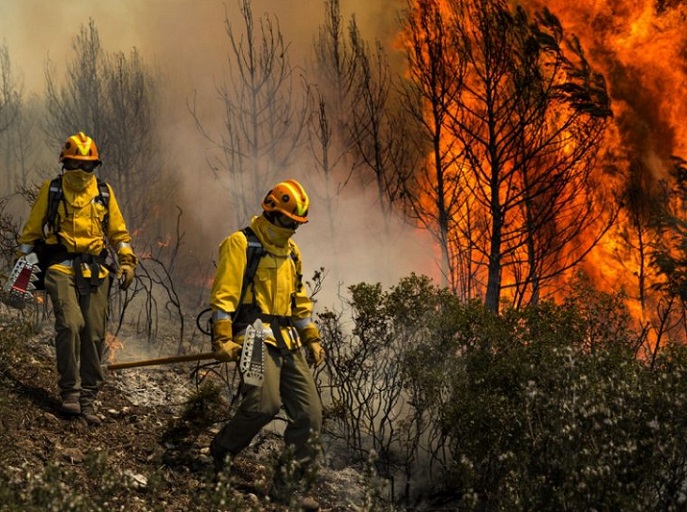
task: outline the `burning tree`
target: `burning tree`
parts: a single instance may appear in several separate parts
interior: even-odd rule
[[[409,175],[402,174],[401,185],[408,214],[417,219],[422,226],[430,230],[438,242],[442,252],[442,273],[445,285],[450,280],[454,291],[469,295],[472,288],[470,263],[465,257],[460,244],[451,242],[449,238],[454,228],[453,219],[457,218],[461,209],[460,194],[455,172],[457,157],[460,153],[455,138],[445,135],[452,106],[456,104],[465,71],[455,49],[458,43],[437,1],[422,1],[409,11],[405,27],[406,55],[408,61],[409,77],[403,88],[404,105],[408,113],[408,118],[415,121],[419,128],[411,138],[418,152],[431,155],[415,174]],[[460,275],[452,270],[460,263],[463,271]],[[466,278],[459,285],[458,278]],[[448,253],[450,249],[456,250],[453,254]]]
[[[466,297],[482,295],[488,308],[497,312],[504,290],[509,290],[513,305],[537,303],[544,286],[580,262],[613,222],[615,209],[609,199],[601,194],[595,170],[596,156],[612,112],[603,77],[591,68],[575,38],[566,38],[558,20],[545,9],[532,19],[523,8],[512,9],[505,0],[472,0],[465,2],[419,0],[409,9],[404,36],[410,75],[404,103],[423,127],[415,142],[428,150],[429,156],[415,175],[404,184],[411,213],[434,233],[442,249],[442,268],[452,289]]]
[[[640,355],[653,366],[661,348],[674,342],[683,342],[687,337],[687,318],[685,306],[687,302],[687,162],[679,157],[673,157],[673,165],[667,177],[652,186],[639,180],[648,173],[632,172],[625,191],[627,216],[621,234],[623,245],[618,250],[618,254],[627,265],[636,268],[635,272],[640,310],[636,318],[642,326],[642,342]]]

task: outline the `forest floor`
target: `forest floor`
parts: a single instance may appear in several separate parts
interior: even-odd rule
[[[226,478],[215,479],[208,448],[211,439],[226,421],[230,410],[220,379],[206,378],[200,386],[190,376],[197,365],[192,363],[111,371],[96,403],[101,425],[88,425],[81,416],[69,417],[60,412],[57,390],[52,328],[48,321],[38,327],[11,315],[0,314],[0,510],[67,510],[184,511],[193,510],[224,511],[297,511],[295,497],[287,504],[278,504],[269,499],[273,454],[282,450],[282,440],[277,428],[263,429],[251,446],[236,458]],[[320,503],[320,510],[336,512],[372,510],[363,471],[329,462],[323,465],[314,479],[309,494]]]

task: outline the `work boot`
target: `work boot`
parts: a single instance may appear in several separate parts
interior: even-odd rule
[[[68,415],[79,415],[81,412],[81,407],[79,401],[79,394],[71,394],[63,397],[61,407],[62,412]]]
[[[231,463],[231,454],[220,448],[217,442],[217,438],[214,438],[210,445],[210,452],[213,459],[215,477],[224,472],[227,467],[230,467]]]
[[[290,499],[297,487],[295,483],[287,477],[285,467],[277,460],[274,470],[271,487],[269,493],[270,497],[274,502],[284,504],[289,504]]]
[[[92,404],[83,404],[81,407],[81,415],[86,422],[91,425],[96,426],[101,424],[102,420],[96,415],[94,407]]]

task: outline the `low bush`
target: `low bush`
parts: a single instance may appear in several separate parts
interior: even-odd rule
[[[637,336],[629,328],[629,317],[620,297],[580,287],[564,304],[547,303],[494,315],[477,303],[462,303],[424,277],[412,276],[385,292],[377,284],[352,287],[350,305],[355,323],[349,335],[336,314],[324,315],[322,325],[331,360],[320,379],[335,406],[326,420],[326,431],[341,438],[360,461],[373,451],[378,454],[379,473],[390,479],[403,479],[404,486],[396,486],[396,497],[409,504],[421,501],[452,503],[458,510],[477,511],[642,510],[684,510],[687,505],[687,443],[683,434],[687,426],[687,350],[683,347],[667,347],[651,366],[634,357]],[[430,473],[432,485],[421,486],[417,477],[424,473]]]

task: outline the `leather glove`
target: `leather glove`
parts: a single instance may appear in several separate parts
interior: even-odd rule
[[[221,362],[231,362],[239,359],[242,348],[239,344],[235,343],[232,338],[232,321],[227,319],[213,321],[212,334],[212,347],[215,359]]]
[[[307,344],[308,353],[315,367],[319,366],[323,362],[325,358],[325,351],[321,345],[320,341],[312,341]]]
[[[129,288],[134,278],[135,274],[134,266],[127,264],[120,265],[116,276],[119,281],[119,288],[124,291]]]
[[[321,338],[318,327],[314,323],[310,323],[304,328],[299,331],[299,335],[306,345],[309,357],[315,367],[319,366],[324,360],[325,356],[325,351],[321,344]]]

